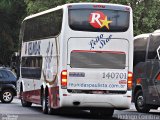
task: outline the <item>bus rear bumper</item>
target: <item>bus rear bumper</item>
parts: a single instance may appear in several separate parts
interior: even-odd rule
[[[62,99],[60,101],[60,107],[101,107],[106,108],[123,109],[129,109],[131,104],[131,93],[130,91],[125,94],[114,94],[110,95],[98,94],[70,94],[66,95],[68,94],[63,94]]]

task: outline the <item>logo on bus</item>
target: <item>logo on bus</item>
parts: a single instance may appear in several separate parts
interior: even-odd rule
[[[41,47],[41,41],[37,41],[33,42],[29,42],[25,44],[25,54],[32,55],[40,55]]]
[[[95,12],[90,13],[89,20],[90,25],[95,28],[101,28],[105,27],[109,30],[110,29],[109,24],[113,22],[110,20],[108,20],[107,14],[106,16],[103,12],[99,11],[95,11]]]

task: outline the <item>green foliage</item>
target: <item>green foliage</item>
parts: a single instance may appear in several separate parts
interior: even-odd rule
[[[27,5],[27,13],[28,15],[43,11],[48,9],[53,8],[59,5],[65,4],[65,0],[25,0],[25,2]]]
[[[86,2],[95,2],[110,3],[121,4],[125,5],[129,5],[132,7],[133,11],[134,29],[134,35],[136,35],[144,33],[153,32],[154,30],[159,28],[160,26],[158,23],[160,22],[160,0],[124,0],[55,0],[57,1],[53,0],[25,0],[26,4],[27,4],[27,8],[28,14],[31,14],[48,9],[56,6],[59,5],[67,3],[71,3]]]
[[[5,65],[9,64],[10,60],[10,57],[13,52],[18,50],[18,45],[19,41],[18,40],[20,24],[23,16],[25,15],[25,5],[23,0],[0,0],[0,34],[0,64],[4,64]]]
[[[160,28],[160,25],[158,24],[160,21],[160,1],[158,0],[150,1],[152,0],[146,0],[142,1],[138,3],[133,7],[134,17],[134,31],[135,35],[137,35],[143,33],[147,33],[152,32],[157,29]]]
[[[45,10],[67,3],[88,2],[92,2],[113,3],[126,5],[130,5],[131,6],[133,10],[134,30],[134,35],[138,35],[139,34],[152,32],[157,29],[160,28],[160,0],[0,0],[0,51],[0,63],[7,64],[10,58],[11,53],[18,50],[18,43],[19,45],[18,38],[20,25],[22,21],[22,20],[25,16],[39,12]]]
[[[95,2],[100,3],[108,0],[66,0],[66,3],[73,3],[86,2]]]
[[[0,0],[0,10],[9,9],[11,8],[11,0]]]

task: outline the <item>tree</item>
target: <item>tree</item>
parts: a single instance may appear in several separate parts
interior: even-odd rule
[[[153,32],[155,30],[160,28],[160,25],[158,24],[160,21],[160,0],[153,0],[155,1],[151,0],[106,0],[110,3],[113,3],[126,5],[130,5],[132,7],[133,11],[133,15],[134,29],[134,35],[138,35],[139,34]]]
[[[10,57],[12,53],[18,50],[18,45],[19,41],[18,40],[18,36],[19,32],[20,24],[21,19],[25,12],[25,5],[23,0],[18,0],[20,1],[14,0],[0,0],[0,33],[0,64],[8,65],[10,61]]]
[[[11,7],[11,2],[13,1],[9,0],[0,0],[0,9],[2,10],[6,9],[10,9]]]
[[[10,57],[12,53],[18,50],[19,41],[18,40],[19,30],[22,19],[26,16],[32,14],[45,10],[67,3],[80,2],[94,2],[113,3],[127,5],[131,6],[133,10],[134,30],[134,35],[136,35],[144,33],[152,32],[157,29],[160,28],[160,23],[159,25],[160,19],[160,0],[0,0],[0,51],[0,63],[7,64],[9,61]]]
[[[132,5],[134,16],[134,31],[135,35],[138,35],[139,34],[152,32],[157,29],[160,28],[160,25],[158,24],[160,21],[160,1],[158,0],[150,1],[152,0],[137,0],[136,3],[132,3]]]
[[[25,0],[25,2],[27,5],[27,13],[28,15],[43,11],[57,6],[60,5],[65,4],[66,1],[64,0]]]
[[[129,5],[132,7],[133,11],[134,29],[134,35],[136,35],[144,33],[153,32],[154,30],[159,28],[160,26],[158,23],[160,22],[160,0],[124,0],[55,0],[57,1],[53,0],[24,0],[26,1],[28,14],[32,14],[38,12],[51,8],[55,7],[55,6],[67,3],[84,2],[96,2],[111,3],[127,5]]]

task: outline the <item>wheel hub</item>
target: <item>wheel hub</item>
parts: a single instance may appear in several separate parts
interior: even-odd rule
[[[3,96],[3,100],[7,102],[11,100],[12,98],[12,94],[9,92],[4,92]]]

